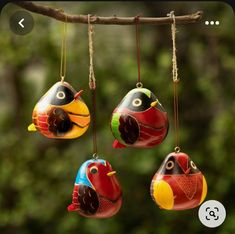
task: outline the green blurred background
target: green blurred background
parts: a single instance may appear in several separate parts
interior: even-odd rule
[[[174,148],[173,125],[173,95],[171,71],[171,63],[172,47],[170,25],[156,26],[141,26],[141,77],[145,87],[152,89],[168,112],[171,126],[166,140],[160,145],[151,149],[112,149],[113,137],[110,130],[109,123],[112,111],[126,93],[136,85],[137,71],[135,43],[135,26],[95,25],[94,45],[95,49],[94,59],[97,82],[97,108],[98,140],[100,156],[110,161],[122,186],[124,195],[123,205],[119,213],[112,218],[100,220],[84,218],[75,213],[68,213],[66,207],[70,204],[74,181],[78,168],[84,160],[91,158],[92,152],[92,137],[91,128],[80,138],[73,140],[57,140],[47,139],[37,133],[27,133],[27,127],[31,122],[32,109],[39,99],[55,82],[59,81],[61,34],[64,24],[51,18],[32,13],[35,23],[33,31],[25,36],[18,36],[9,30],[9,17],[20,8],[10,4],[6,5],[1,14],[0,29],[0,184],[0,234],[58,233],[97,234],[122,234],[215,233],[224,234],[235,233],[235,160],[234,151],[235,126],[234,122],[235,110],[235,50],[234,15],[232,9],[224,3],[206,2],[89,2],[40,2],[52,7],[61,8],[71,14],[93,14],[105,16],[115,15],[120,16],[134,16],[141,13],[145,16],[164,16],[174,9],[176,15],[186,14],[201,10],[205,13],[201,22],[177,26],[177,50],[180,81],[180,130],[182,151],[188,153],[205,176],[208,183],[208,191],[207,200],[212,199],[221,201],[227,209],[227,218],[221,227],[213,229],[205,228],[198,219],[198,208],[185,211],[168,211],[160,210],[151,199],[149,192],[151,180],[164,158]],[[77,90],[84,89],[83,99],[91,108],[91,96],[88,86],[88,52],[87,25],[77,24],[68,24],[67,80]],[[205,26],[205,20],[220,20],[220,26]]]

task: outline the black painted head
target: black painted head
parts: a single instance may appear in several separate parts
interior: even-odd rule
[[[123,99],[119,105],[118,108],[126,108],[132,111],[139,112],[144,111],[150,108],[151,107],[151,103],[156,101],[157,99],[155,95],[149,90],[145,88],[136,88],[127,93],[127,94]]]
[[[180,152],[181,153],[176,153],[172,152],[174,153],[170,153],[166,158],[159,169],[158,173],[161,174],[165,175],[169,175],[186,174],[186,175],[193,174],[200,172],[196,165],[195,164],[190,158],[187,154]]]
[[[68,83],[64,82],[57,82],[56,84],[52,86],[48,92],[41,98],[40,102],[44,102],[53,105],[58,106],[65,105],[73,101],[74,100],[74,96],[76,93],[76,92]]]

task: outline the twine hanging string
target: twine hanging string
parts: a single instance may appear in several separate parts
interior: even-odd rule
[[[172,36],[172,44],[173,48],[172,55],[172,74],[173,78],[174,96],[174,122],[175,140],[175,152],[180,152],[179,139],[179,109],[178,111],[179,104],[178,106],[179,101],[178,86],[180,80],[178,76],[177,58],[176,53],[176,22],[175,18],[174,11],[167,15],[172,18],[171,30]]]
[[[64,81],[66,74],[67,57],[67,47],[66,43],[67,37],[67,15],[65,15],[65,22],[63,24],[62,43],[61,41],[61,59],[60,74],[61,82],[65,82]]]
[[[97,141],[96,126],[96,81],[94,72],[93,59],[94,50],[93,49],[93,35],[94,31],[93,26],[91,23],[91,17],[89,13],[88,15],[88,37],[89,55],[89,87],[91,91],[92,97],[92,114],[93,122],[92,120],[93,126],[92,124],[93,138],[93,157],[94,159],[98,159]]]
[[[140,15],[137,15],[135,18],[135,24],[136,40],[136,50],[137,62],[138,70],[138,74],[137,85],[136,83],[137,88],[140,88],[144,85],[141,82],[140,66],[140,42],[139,27],[139,23],[140,25],[139,21]]]

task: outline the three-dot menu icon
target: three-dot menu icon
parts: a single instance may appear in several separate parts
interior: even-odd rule
[[[217,19],[217,21],[207,21],[209,20],[205,21],[205,25],[213,25],[211,26],[216,25],[216,26],[220,25],[220,23]]]

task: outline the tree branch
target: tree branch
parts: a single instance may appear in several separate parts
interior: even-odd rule
[[[65,14],[62,9],[55,9],[50,7],[37,4],[30,2],[24,2],[18,1],[13,3],[29,11],[39,14],[51,17],[55,19],[60,21],[64,21],[72,23],[80,23],[87,24],[88,20],[88,15],[73,15]],[[131,25],[136,24],[136,16],[132,17],[116,17],[118,16],[105,17],[93,15],[90,19],[91,24],[118,25]],[[146,25],[157,25],[172,24],[172,17],[139,17],[139,23]],[[202,16],[203,12],[202,11],[198,11],[192,14],[179,16],[175,16],[176,23],[179,24],[194,23],[200,20]]]

